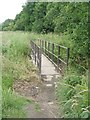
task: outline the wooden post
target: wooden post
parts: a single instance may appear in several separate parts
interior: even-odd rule
[[[58,55],[57,64],[59,68],[60,59],[59,61],[60,55],[60,46],[58,46]]]
[[[54,54],[53,56],[54,52],[54,43],[52,43],[52,61],[54,61]]]

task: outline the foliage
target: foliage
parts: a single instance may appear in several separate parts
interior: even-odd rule
[[[84,76],[77,76],[79,75],[71,72],[69,73],[67,74],[69,75],[64,76],[61,83],[60,81],[58,85],[57,92],[58,99],[60,106],[60,111],[62,111],[62,116],[66,118],[88,118],[88,117],[90,114],[88,103],[88,86],[86,80],[87,80],[86,78],[88,77]]]
[[[2,31],[2,24],[0,24],[0,31]]]
[[[11,91],[13,90],[7,89],[4,87],[3,91],[3,95],[2,102],[3,100],[2,108],[2,112],[3,118],[8,118],[6,117],[10,118],[14,118],[18,117],[16,118],[25,117],[25,113],[22,107],[22,105],[23,107],[25,103],[26,105],[26,99],[25,99],[22,97],[18,96],[14,93]]]
[[[5,87],[5,88],[9,88],[12,89],[12,85],[14,80],[14,77],[20,77],[20,72],[17,68],[13,67],[13,65],[16,65],[22,63],[23,58],[26,57],[27,59],[27,54],[29,54],[29,50],[27,46],[30,44],[27,40],[32,39],[38,40],[36,39],[39,38],[45,40],[54,42],[67,47],[70,47],[70,55],[69,64],[71,68],[74,68],[74,70],[71,70],[70,75],[69,73],[64,76],[62,81],[58,86],[57,92],[58,98],[58,100],[62,109],[64,117],[74,117],[87,118],[89,112],[87,102],[88,104],[87,97],[87,83],[86,79],[87,77],[86,73],[88,66],[87,62],[88,54],[88,23],[88,3],[80,2],[65,2],[63,3],[59,2],[55,3],[51,2],[28,2],[23,6],[23,10],[18,14],[16,16],[14,20],[7,19],[3,24],[2,22],[2,30],[4,31],[9,30],[15,31],[19,30],[26,31],[30,31],[31,33],[27,32],[29,33],[24,32],[24,33],[20,35],[20,32],[17,33],[18,37],[17,37],[14,32],[13,34],[9,33],[11,41],[9,41],[9,37],[3,34],[4,38],[3,37],[4,43],[2,49],[3,54],[6,59],[5,64],[7,67],[4,66],[3,79],[4,79],[3,83]],[[8,64],[7,66],[6,61],[10,62],[9,66]],[[64,53],[61,53],[61,56],[64,56]],[[26,62],[25,58],[23,62]],[[7,82],[6,79],[9,81],[11,82]],[[8,37],[8,42],[6,41],[7,39]],[[13,77],[14,73],[16,75]],[[41,33],[42,34],[37,34],[37,33]],[[23,71],[23,66],[22,69],[21,71]],[[20,38],[19,40],[17,39]],[[13,71],[13,76],[12,74]]]
[[[18,79],[22,79],[26,77],[30,76],[30,72],[32,72],[32,68],[33,68],[32,64],[27,56],[30,52],[29,47],[29,35],[28,33],[14,32],[3,32],[2,37],[2,63],[3,61],[2,68],[2,87],[3,85],[2,90],[2,117],[7,118],[24,118],[26,114],[23,108],[29,101],[27,101],[27,99],[16,94],[13,89],[13,85],[14,81]],[[27,67],[28,65],[28,69]]]
[[[31,31],[39,33],[51,33],[49,32],[55,33],[61,36],[63,34],[71,35],[70,36],[67,42],[73,42],[71,50],[70,48],[71,58],[71,62],[73,65],[73,61],[75,66],[77,63],[82,70],[82,66],[86,68],[87,68],[88,49],[88,3],[61,3],[39,2],[28,2],[23,6],[23,10],[20,13],[16,15],[16,17],[13,21],[8,19],[3,24],[3,30],[16,30]],[[63,39],[62,40],[63,42]]]
[[[7,31],[8,30],[12,30],[13,28],[13,20],[12,19],[9,19],[5,20],[2,24],[2,30]]]

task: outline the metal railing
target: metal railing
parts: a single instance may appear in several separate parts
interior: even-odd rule
[[[63,71],[65,67],[66,69],[68,67],[69,59],[70,48],[68,48],[64,46],[62,46],[58,44],[51,42],[42,40],[38,40],[38,43],[42,50],[43,54],[47,55],[45,56],[48,57],[49,60],[55,65],[58,70]]]
[[[35,42],[31,41],[30,40],[31,48],[31,52],[33,56],[34,61],[38,68],[40,73],[41,73],[41,50],[40,46],[38,46]]]
[[[62,46],[58,44],[56,44],[52,42],[41,40],[39,40],[35,42],[31,41],[31,44],[32,54],[34,58],[35,63],[39,69],[40,73],[41,71],[41,57],[42,53],[56,66],[57,70],[62,71],[60,72],[64,72],[64,69],[68,67],[69,58],[70,48],[68,48],[64,46]]]

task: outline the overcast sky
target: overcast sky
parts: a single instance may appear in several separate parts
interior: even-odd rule
[[[20,12],[22,9],[22,5],[26,3],[27,0],[0,0],[0,23],[1,23],[7,19],[10,18],[10,19],[14,19],[16,15],[16,14],[20,13]]]

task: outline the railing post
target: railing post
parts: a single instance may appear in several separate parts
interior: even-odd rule
[[[39,52],[39,70],[41,74],[41,57],[42,51],[41,53],[42,47],[42,41],[40,39],[40,43]]]
[[[54,61],[54,54],[53,56],[54,52],[54,43],[52,43],[52,61]]]
[[[46,54],[47,42],[45,40],[45,54]]]
[[[37,44],[39,47],[40,43],[40,39],[38,37],[38,39],[37,42],[38,40]]]
[[[39,61],[38,63],[39,55],[39,48],[37,46],[37,67],[39,67]]]
[[[41,48],[39,48],[39,71],[41,74]]]
[[[36,50],[36,43],[35,46],[35,65],[36,63],[36,53],[37,55]]]
[[[39,44],[41,50],[42,47],[42,43],[40,39],[40,46]]]
[[[67,48],[67,59],[66,64],[67,62],[67,68],[68,66],[69,58],[70,48]]]
[[[50,56],[50,52],[49,54],[50,50],[50,43],[48,41],[48,57]]]
[[[42,50],[44,53],[44,41],[42,39]]]
[[[57,64],[59,68],[60,59],[59,61],[60,55],[60,46],[58,46],[58,55]]]

